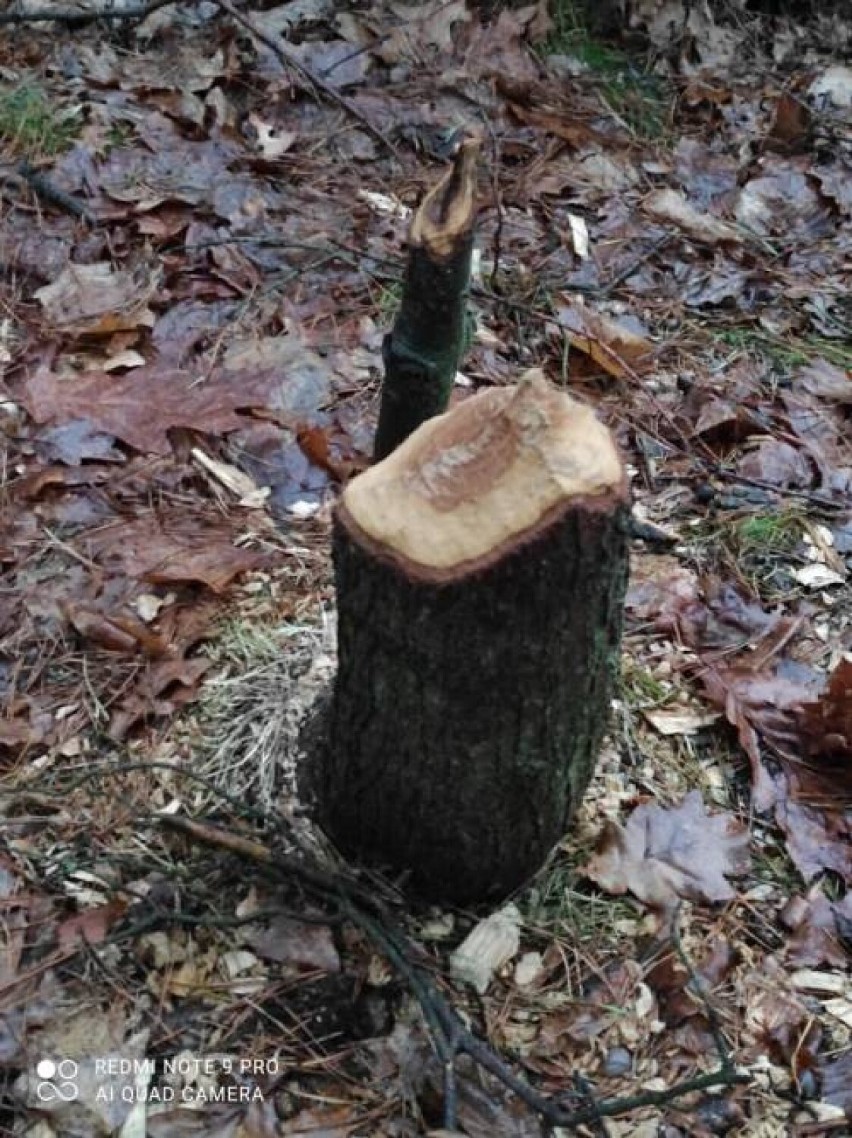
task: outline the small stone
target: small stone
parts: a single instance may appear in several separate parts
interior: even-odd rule
[[[623,1047],[613,1047],[608,1051],[604,1061],[604,1074],[610,1077],[615,1077],[627,1074],[632,1069],[633,1059],[631,1052]]]

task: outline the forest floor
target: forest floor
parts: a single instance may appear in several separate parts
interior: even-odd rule
[[[67,18],[92,2],[14,0],[0,15],[0,830],[2,1133],[59,1138],[484,1135],[836,1135],[852,1133],[852,479],[849,264],[852,247],[852,79],[849,23],[832,4],[797,20],[750,4],[638,3],[619,44],[595,41],[565,3],[478,14],[470,3],[188,0],[96,22]],[[300,716],[334,674],[334,603],[328,525],[337,490],[369,462],[381,374],[381,343],[399,300],[408,216],[471,126],[484,138],[470,344],[453,398],[514,381],[531,365],[594,405],[627,456],[644,541],[633,542],[622,673],[609,740],[577,823],[543,871],[484,926],[500,949],[464,964],[456,950],[489,914],[417,906],[376,876],[354,878],[383,905],[367,915],[334,882],[352,882],[305,818],[297,787]],[[307,850],[332,878],[311,881],[297,869]]]

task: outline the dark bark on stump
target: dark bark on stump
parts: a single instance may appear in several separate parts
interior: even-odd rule
[[[471,136],[460,143],[453,166],[422,202],[413,219],[408,239],[409,253],[400,308],[393,327],[383,342],[384,377],[374,453],[377,462],[387,456],[424,421],[446,409],[464,346],[466,330],[466,303],[474,236],[474,178],[480,140]]]
[[[321,821],[342,852],[407,874],[421,896],[464,903],[505,896],[538,869],[563,833],[589,782],[606,723],[619,651],[627,570],[627,492],[621,474],[616,484],[559,501],[510,541],[457,566],[423,566],[364,531],[344,501],[335,518],[334,556],[338,601],[338,669],[331,706],[319,792]],[[493,431],[483,452],[487,464],[502,444]],[[395,457],[416,449],[419,431]],[[427,460],[431,488],[441,486]],[[465,405],[432,424],[452,421]]]

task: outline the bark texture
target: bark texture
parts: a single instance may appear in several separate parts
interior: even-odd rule
[[[576,503],[534,540],[477,577],[448,585],[416,582],[366,550],[339,518],[335,524],[334,556],[339,598],[339,667],[332,706],[323,799],[325,826],[345,853],[410,874],[413,885],[422,895],[464,903],[505,896],[539,868],[563,833],[589,782],[605,727],[618,657],[627,566],[624,533],[626,507],[609,502]]]
[[[471,136],[460,143],[452,168],[424,199],[414,217],[408,237],[409,252],[400,307],[391,332],[385,337],[383,348],[384,378],[374,450],[376,461],[385,458],[425,420],[445,411],[464,347],[466,332],[466,302],[474,237],[475,210],[474,196],[476,163],[481,140]]]
[[[522,489],[537,469],[528,455],[542,450],[540,424],[561,397],[558,393],[507,403],[505,390],[477,408],[472,401],[420,430],[389,460],[351,484],[334,522],[334,560],[338,600],[338,670],[330,708],[319,790],[321,821],[342,852],[405,875],[418,893],[432,899],[469,903],[505,896],[538,869],[564,832],[587,787],[606,725],[619,653],[627,562],[628,498],[622,468],[607,463],[592,492],[545,497],[542,515],[529,517],[533,488]],[[468,523],[445,540],[452,514],[482,502],[491,514],[486,545]],[[442,452],[457,495],[451,494],[433,465]],[[430,504],[423,533],[417,495],[427,485]],[[508,537],[493,539],[494,515],[507,514]],[[589,429],[581,425],[568,450],[588,443]],[[560,450],[556,461],[562,478],[572,459]],[[531,430],[535,437],[516,446],[518,434]],[[520,468],[520,482],[504,476]],[[383,491],[395,499],[384,509]],[[517,516],[527,525],[512,530]]]

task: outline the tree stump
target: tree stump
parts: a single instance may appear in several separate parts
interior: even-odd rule
[[[338,600],[338,662],[318,789],[320,821],[342,852],[406,875],[417,892],[431,899],[467,903],[503,897],[537,870],[560,839],[588,784],[609,715],[610,697],[619,654],[627,563],[629,498],[625,473],[611,435],[588,407],[551,387],[540,372],[529,372],[516,387],[489,390],[424,423],[399,449],[349,484],[336,511],[333,548]]]

